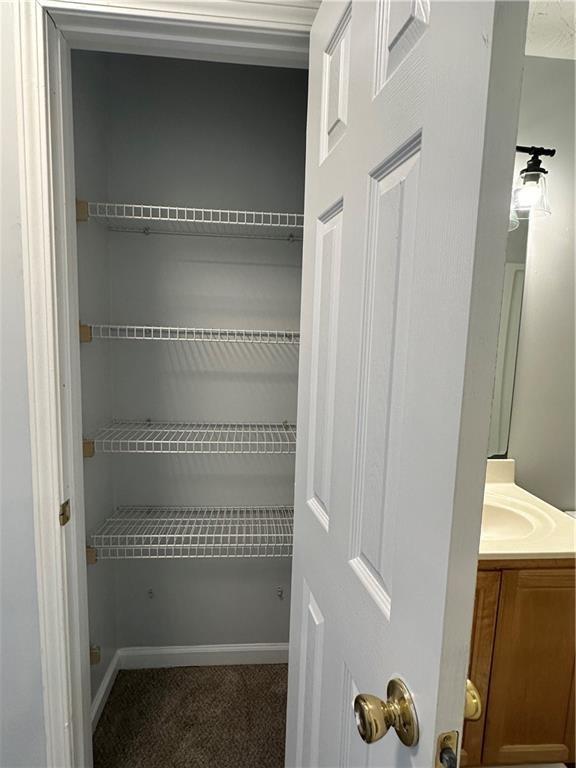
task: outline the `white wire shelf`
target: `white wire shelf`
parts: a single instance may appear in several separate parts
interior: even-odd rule
[[[125,506],[120,508],[91,536],[91,544],[97,551],[97,559],[170,558],[208,558],[287,557],[292,554],[293,507],[179,507]]]
[[[202,342],[277,344],[299,345],[300,336],[298,331],[288,331],[229,329],[212,329],[152,326],[118,325],[96,325],[82,325],[83,332],[81,336],[81,340],[105,339],[148,340]]]
[[[175,453],[262,454],[291,454],[295,453],[296,437],[296,425],[286,423],[274,424],[248,423],[207,423],[115,421],[99,430],[92,440],[86,441],[84,455],[89,456],[95,453]]]
[[[89,218],[105,225],[111,230],[149,234],[174,234],[228,237],[240,237],[291,240],[302,240],[303,230],[303,214],[292,213],[230,210],[165,206],[161,205],[93,202],[84,203],[80,202],[78,209],[86,212],[80,219]]]

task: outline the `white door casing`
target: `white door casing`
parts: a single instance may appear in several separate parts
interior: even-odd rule
[[[461,729],[480,525],[488,431],[527,10],[524,3],[396,1],[323,2],[312,28],[311,39],[294,546],[286,765],[291,766],[433,766],[436,737],[442,731]],[[420,722],[420,742],[415,748],[404,748],[393,732],[374,745],[364,745],[356,731],[352,705],[359,690],[386,698],[387,681],[399,675],[413,693]]]
[[[69,636],[66,651],[71,680],[68,684],[71,727],[67,727],[73,756],[72,763],[88,768],[92,765],[90,710],[91,694],[89,657],[85,650],[89,645],[87,578],[85,549],[86,543],[82,452],[78,449],[82,441],[82,414],[80,384],[80,350],[77,330],[80,322],[78,300],[78,268],[76,242],[75,179],[74,165],[70,47],[49,16],[46,21],[48,79],[51,95],[48,105],[51,131],[53,138],[51,160],[53,168],[59,169],[52,176],[52,198],[55,253],[55,276],[58,298],[56,323],[57,327],[61,437],[61,498],[70,500],[71,518],[61,532],[64,561],[65,599]]]

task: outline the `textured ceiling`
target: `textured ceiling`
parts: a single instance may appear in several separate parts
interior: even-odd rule
[[[576,2],[572,0],[532,0],[530,4],[526,46],[526,55],[572,59],[576,59]]]
[[[576,59],[576,0],[530,0],[526,47],[526,55],[560,58]],[[315,8],[320,5],[320,0],[275,0],[275,1]]]

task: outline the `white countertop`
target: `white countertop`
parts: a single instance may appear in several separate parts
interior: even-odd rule
[[[576,554],[576,519],[526,491],[515,484],[515,462],[511,459],[501,460],[488,460],[484,501],[484,509],[479,554],[480,559],[532,559],[573,558]]]

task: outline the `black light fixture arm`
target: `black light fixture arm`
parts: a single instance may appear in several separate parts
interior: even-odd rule
[[[516,145],[516,151],[520,153],[530,154],[530,157],[525,168],[520,171],[520,175],[524,180],[525,184],[528,181],[537,181],[539,174],[548,174],[547,170],[541,165],[541,156],[553,157],[556,153],[556,149],[550,148],[532,146]]]
[[[528,154],[532,155],[553,157],[556,153],[556,149],[540,147],[532,146],[516,145],[516,152]]]

